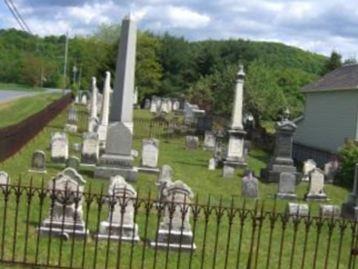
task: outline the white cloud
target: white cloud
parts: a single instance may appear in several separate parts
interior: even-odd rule
[[[186,28],[193,29],[207,26],[208,25],[210,21],[210,17],[204,14],[201,14],[185,7],[172,6],[168,6],[166,9],[167,13],[167,17],[170,24],[174,27]]]

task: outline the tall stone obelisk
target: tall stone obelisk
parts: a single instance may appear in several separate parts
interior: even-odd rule
[[[237,75],[234,102],[232,114],[232,120],[230,128],[228,131],[229,135],[229,142],[227,151],[227,155],[224,161],[223,174],[224,177],[230,177],[234,175],[235,168],[242,166],[242,167],[246,166],[246,162],[244,154],[244,137],[246,133],[243,128],[242,118],[243,100],[243,94],[245,74],[242,64],[241,66]]]
[[[90,115],[88,127],[88,132],[94,132],[98,123],[97,110],[97,99],[98,89],[96,83],[96,78],[94,77],[92,77],[92,93],[90,111]]]
[[[120,40],[116,66],[114,89],[108,127],[105,152],[101,157],[95,172],[95,176],[99,177],[108,178],[112,176],[119,175],[123,176],[128,181],[135,181],[137,174],[137,169],[133,167],[132,147],[133,123],[133,100],[135,72],[136,46],[136,23],[128,16],[122,22]]]

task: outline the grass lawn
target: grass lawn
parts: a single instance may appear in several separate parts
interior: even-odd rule
[[[276,268],[280,262],[282,268],[289,268],[292,261],[292,268],[301,268],[301,262],[304,251],[306,255],[306,262],[303,268],[313,268],[314,255],[317,256],[317,268],[323,268],[327,257],[329,257],[326,268],[347,268],[349,258],[351,238],[351,230],[348,226],[343,234],[336,223],[332,233],[328,233],[328,224],[324,225],[320,228],[314,221],[308,230],[302,221],[296,224],[291,221],[286,224],[285,219],[278,217],[273,227],[267,214],[260,226],[251,215],[241,216],[245,226],[241,226],[238,211],[231,224],[228,217],[228,210],[221,212],[217,210],[212,211],[206,222],[205,215],[202,209],[196,222],[192,221],[197,249],[193,254],[170,251],[156,251],[142,242],[135,245],[123,243],[100,241],[95,252],[96,240],[89,237],[85,250],[86,256],[82,256],[84,247],[83,240],[74,240],[64,241],[60,239],[39,236],[38,262],[57,264],[61,256],[62,265],[81,267],[82,259],[84,260],[84,268],[105,268],[105,262],[108,253],[108,268],[115,268],[120,257],[120,268],[129,268],[130,256],[133,256],[132,268],[141,268],[141,259],[144,251],[146,258],[142,268],[188,268],[190,263],[193,268],[225,268],[236,268],[239,247],[241,250],[239,268],[246,268],[252,242],[252,269],[257,264],[256,268]],[[184,146],[184,137],[172,138],[158,137],[160,141],[159,165],[168,164],[174,168],[174,179],[180,179],[190,186],[200,203],[206,203],[210,197],[210,203],[229,206],[234,196],[234,207],[242,207],[245,201],[247,208],[254,208],[255,201],[242,199],[240,173],[232,179],[222,179],[220,170],[208,171],[207,167],[211,152],[200,149],[188,151]],[[0,230],[5,220],[5,241],[0,243],[5,245],[4,260],[23,259],[25,242],[28,241],[28,261],[33,262],[36,255],[35,243],[38,238],[36,229],[41,221],[48,216],[49,205],[47,201],[41,209],[36,197],[31,205],[26,204],[26,195],[22,194],[19,204],[15,203],[14,197],[9,200],[7,216],[4,216],[4,200],[0,193]],[[68,114],[62,113],[20,152],[0,165],[0,170],[4,170],[10,174],[12,184],[16,184],[20,177],[22,184],[29,184],[31,177],[35,185],[41,186],[42,175],[28,173],[32,152],[38,149],[45,150],[49,160],[50,153],[48,147],[51,133],[62,130]],[[146,240],[155,238],[157,223],[156,209],[152,207],[149,219],[145,219],[144,206],[141,206],[136,220],[141,238],[145,235],[145,223],[149,223]],[[98,215],[98,202],[94,201],[88,211],[84,203],[84,217],[89,229],[93,234],[97,229],[98,220],[107,220],[108,210],[105,206]],[[259,210],[270,212],[275,204],[273,197],[277,190],[277,184],[265,184],[260,182]],[[139,197],[147,197],[149,190],[155,199],[157,193],[155,175],[141,173],[137,182],[133,184],[138,192]],[[87,181],[86,189],[91,188],[93,192],[107,191],[108,180],[93,178],[93,170],[86,168],[81,168],[80,172]],[[265,166],[269,157],[265,152],[255,148],[250,151],[249,167],[257,173]],[[326,189],[330,204],[341,204],[346,198],[348,191],[340,187],[327,184]],[[45,184],[62,169],[48,161],[48,172],[44,177]],[[308,187],[307,183],[302,183],[296,188],[301,203]],[[151,118],[150,113],[146,111],[135,111],[135,118]],[[81,134],[70,134],[70,144],[81,142]],[[147,131],[147,127],[143,125],[135,125],[135,135]],[[281,213],[287,205],[287,201],[277,201],[276,207]],[[141,139],[134,139],[134,148],[141,152]],[[87,123],[84,117],[80,117],[80,128],[85,131]],[[317,214],[319,203],[310,203],[313,214]],[[14,229],[16,208],[18,208],[17,229]],[[28,214],[30,222],[28,233],[26,231],[26,218]],[[81,156],[79,152],[74,152],[71,146],[71,155]],[[272,241],[271,253],[267,252]],[[330,252],[327,256],[327,246],[330,246]],[[342,254],[337,265],[338,254]],[[18,243],[13,244],[15,236]],[[122,251],[118,256],[118,249]],[[267,260],[271,264],[267,267]],[[227,253],[228,259],[224,261]],[[50,252],[47,246],[51,246]],[[84,111],[83,105],[80,109]]]
[[[35,92],[33,91],[40,92],[45,91],[45,89],[40,87],[34,87],[20,84],[12,83],[0,83],[0,90],[18,91],[28,91]]]
[[[0,103],[0,128],[15,124],[30,116],[31,115],[36,113],[40,111],[45,107],[54,101],[62,96],[60,93],[42,93],[34,96],[24,97],[7,102],[4,103]]]

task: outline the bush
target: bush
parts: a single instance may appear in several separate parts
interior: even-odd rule
[[[339,182],[346,186],[351,187],[353,186],[354,176],[355,164],[358,163],[358,143],[354,141],[348,141],[339,152],[339,156],[341,163],[341,168],[338,175]]]

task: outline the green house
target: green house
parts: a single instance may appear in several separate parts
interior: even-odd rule
[[[320,163],[328,161],[340,148],[344,143],[346,139],[358,139],[358,64],[353,65],[347,65],[337,69],[327,74],[318,80],[304,87],[302,91],[305,96],[305,106],[303,116],[295,120],[297,128],[294,138],[294,155],[295,159],[301,161],[309,158],[313,158]]]

